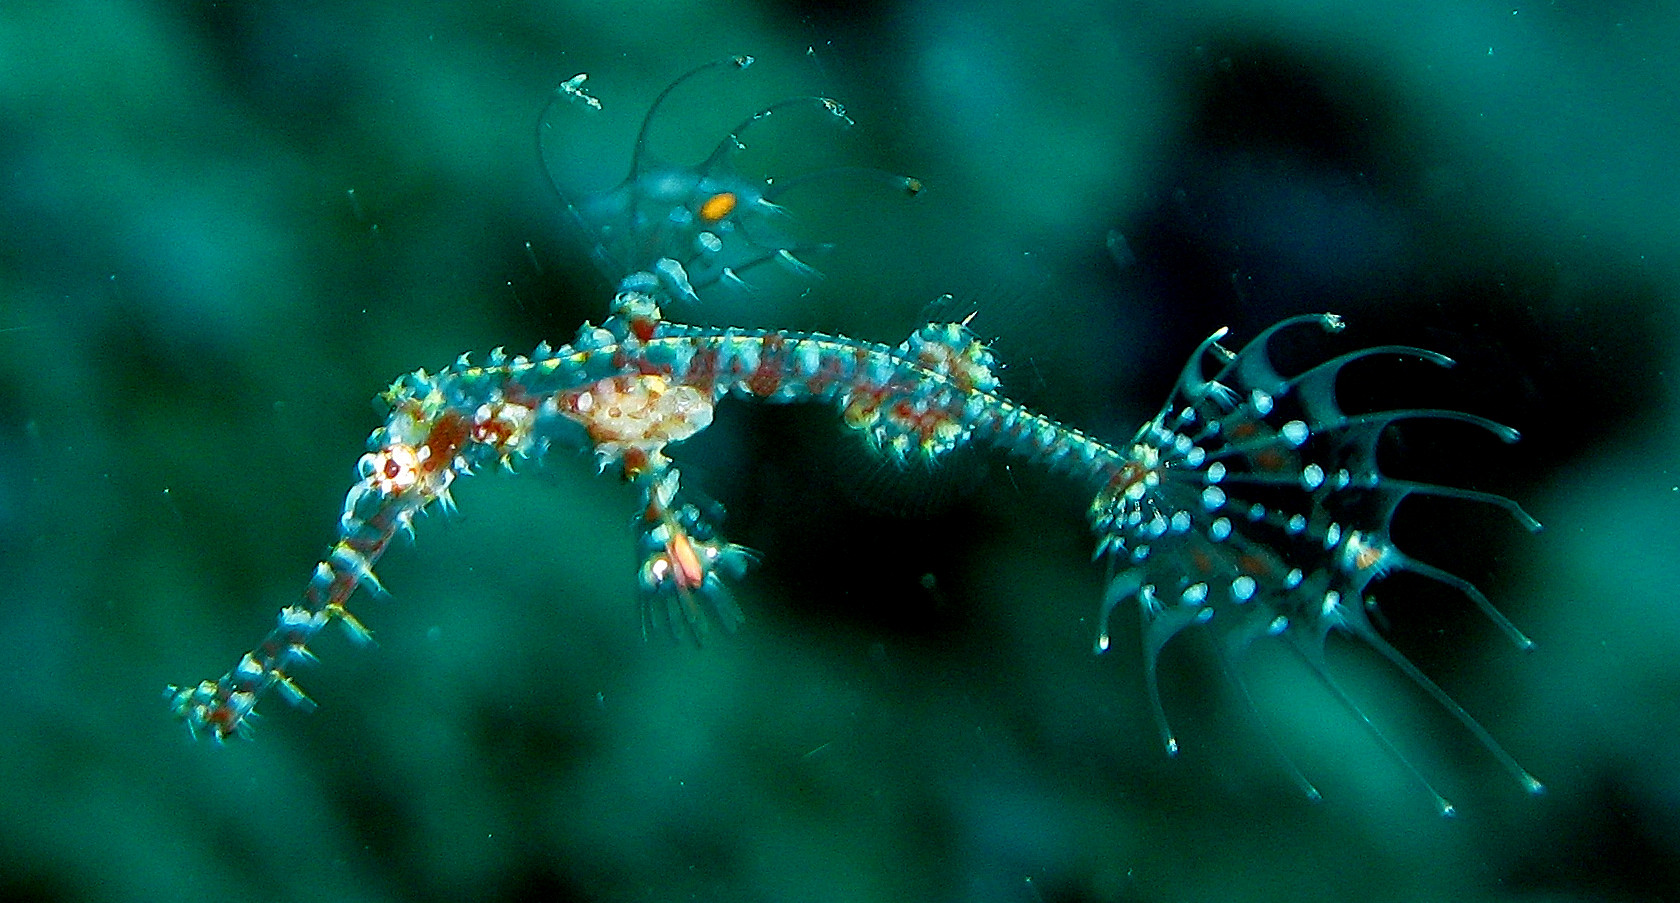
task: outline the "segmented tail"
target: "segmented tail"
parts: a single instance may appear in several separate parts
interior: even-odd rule
[[[1404,555],[1393,543],[1389,529],[1396,507],[1410,495],[1444,496],[1497,505],[1531,531],[1541,526],[1511,499],[1481,492],[1398,479],[1380,471],[1375,447],[1384,429],[1404,419],[1456,420],[1485,429],[1507,443],[1517,441],[1517,431],[1482,417],[1450,410],[1406,409],[1349,415],[1336,402],[1335,383],[1343,367],[1355,360],[1391,354],[1450,367],[1449,357],[1410,346],[1380,346],[1342,354],[1289,378],[1277,373],[1267,346],[1280,331],[1313,323],[1332,333],[1343,328],[1340,318],[1325,314],[1291,318],[1272,326],[1234,354],[1219,344],[1224,329],[1203,342],[1185,366],[1165,407],[1134,436],[1125,465],[1098,494],[1089,512],[1110,577],[1099,620],[1098,653],[1109,648],[1108,621],[1117,604],[1134,599],[1142,615],[1144,663],[1152,711],[1169,754],[1178,749],[1158,695],[1156,663],[1163,647],[1187,627],[1205,625],[1220,637],[1221,656],[1239,652],[1260,636],[1280,636],[1431,793],[1444,814],[1453,808],[1396,749],[1330,676],[1323,657],[1326,638],[1332,629],[1350,633],[1383,655],[1459,720],[1529,792],[1542,787],[1456,702],[1376,632],[1368,616],[1367,586],[1381,577],[1404,569],[1445,583],[1463,592],[1523,650],[1534,645],[1468,581]],[[1318,794],[1297,770],[1294,777],[1311,797]],[[1218,366],[1211,379],[1203,374],[1210,357]]]
[[[339,539],[326,558],[318,563],[299,604],[280,610],[275,628],[226,675],[188,687],[169,686],[165,691],[174,711],[195,736],[205,731],[218,741],[230,736],[248,736],[256,704],[272,689],[294,704],[313,709],[314,704],[293,681],[292,669],[315,659],[306,646],[330,621],[338,621],[355,641],[369,643],[372,635],[345,606],[359,586],[381,595],[384,591],[372,569],[398,531],[411,534],[414,515],[432,505],[452,506],[448,487],[467,466],[458,457],[463,445],[475,437],[491,438],[484,425],[494,419],[487,416],[478,424],[437,403],[408,397],[394,405],[393,418],[370,439],[372,450],[358,461],[360,480],[347,495],[340,520]]]

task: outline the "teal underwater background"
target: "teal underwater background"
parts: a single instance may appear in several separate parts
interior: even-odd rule
[[[1680,7],[1658,3],[991,2],[809,3],[71,3],[0,5],[0,900],[634,900],[823,901],[1664,900],[1680,898],[1680,623],[1673,583],[1680,552],[1675,340],[1680,278]],[[1413,341],[1460,359],[1449,373],[1374,362],[1348,374],[1347,403],[1457,406],[1518,426],[1525,441],[1508,447],[1470,429],[1417,427],[1385,466],[1516,497],[1548,526],[1537,536],[1470,504],[1414,499],[1398,515],[1401,546],[1474,580],[1539,643],[1522,655],[1451,590],[1403,576],[1377,586],[1395,640],[1549,785],[1532,799],[1405,677],[1353,642],[1332,642],[1334,672],[1460,812],[1444,821],[1407,773],[1298,662],[1264,645],[1243,663],[1258,721],[1194,639],[1170,647],[1161,681],[1185,751],[1167,759],[1148,714],[1131,616],[1108,655],[1089,654],[1103,575],[1091,565],[1080,490],[1021,461],[962,461],[931,478],[882,476],[821,409],[725,407],[715,428],[679,452],[691,482],[729,507],[728,535],[765,553],[738,593],[749,619],[741,634],[697,649],[641,638],[632,594],[631,493],[579,455],[458,484],[459,517],[432,516],[378,568],[392,596],[355,603],[378,647],[325,636],[302,683],[321,707],[308,715],[269,699],[254,743],[193,743],[167,713],[162,688],[222,674],[296,596],[331,539],[362,443],[381,417],[368,401],[401,372],[568,338],[611,294],[545,176],[534,133],[555,84],[583,71],[604,109],[556,108],[543,143],[555,183],[575,197],[621,179],[640,116],[664,84],[698,63],[736,52],[759,57],[752,69],[683,86],[652,131],[657,154],[692,161],[749,112],[792,93],[836,96],[858,125],[843,132],[812,117],[765,124],[742,155],[743,171],[779,174],[844,163],[912,172],[929,186],[913,201],[847,178],[787,201],[798,227],[834,243],[819,281],[709,298],[694,320],[843,332],[896,344],[944,292],[994,338],[1010,392],[1105,439],[1123,440],[1152,413],[1199,338],[1226,324],[1241,338],[1296,312],[1336,310],[1350,330],[1291,349],[1302,362],[1361,345]],[[1305,802],[1265,739],[1268,730],[1326,796]]]

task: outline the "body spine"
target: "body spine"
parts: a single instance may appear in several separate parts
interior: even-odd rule
[[[898,465],[934,464],[964,446],[987,446],[1067,474],[1093,494],[1087,514],[1107,576],[1093,648],[1110,648],[1110,615],[1125,602],[1138,607],[1150,705],[1166,750],[1178,750],[1156,687],[1156,663],[1163,647],[1188,628],[1209,630],[1226,656],[1268,636],[1284,640],[1432,794],[1441,813],[1453,809],[1337,686],[1324,663],[1323,646],[1331,631],[1353,635],[1387,659],[1458,719],[1529,792],[1542,788],[1465,710],[1382,638],[1370,620],[1372,583],[1402,569],[1442,582],[1467,595],[1523,650],[1533,644],[1468,581],[1404,555],[1388,534],[1396,508],[1411,495],[1434,495],[1499,506],[1530,531],[1540,527],[1515,501],[1489,493],[1394,478],[1377,467],[1377,442],[1397,422],[1421,419],[1459,422],[1514,443],[1517,431],[1474,414],[1424,408],[1348,413],[1337,403],[1336,383],[1345,366],[1381,356],[1450,367],[1452,360],[1426,349],[1389,345],[1346,352],[1287,377],[1273,364],[1269,344],[1282,331],[1309,326],[1340,333],[1344,323],[1332,313],[1296,316],[1273,325],[1237,350],[1225,348],[1221,329],[1196,347],[1163,407],[1124,444],[1110,444],[1022,406],[1002,393],[992,351],[962,322],[927,323],[896,346],[818,332],[687,325],[665,315],[762,262],[781,261],[802,272],[801,249],[766,226],[780,193],[813,179],[752,182],[728,167],[740,133],[782,105],[747,119],[696,167],[664,167],[649,160],[645,119],[625,182],[567,208],[594,241],[597,260],[626,270],[601,325],[584,323],[570,344],[511,358],[498,348],[477,364],[465,355],[435,375],[418,370],[395,381],[381,396],[390,416],[371,436],[341,514],[337,540],[307,583],[301,603],[281,610],[274,629],[221,678],[166,691],[173,710],[195,735],[246,736],[258,701],[271,690],[309,706],[291,671],[311,658],[306,644],[331,620],[364,642],[370,634],[346,607],[358,587],[384,592],[372,570],[396,534],[411,532],[416,513],[453,506],[453,482],[482,468],[541,459],[554,447],[592,451],[601,469],[618,472],[639,496],[634,525],[643,629],[703,641],[714,624],[733,632],[744,620],[728,589],[757,558],[723,537],[717,526],[721,508],[691,501],[668,450],[706,429],[724,399],[826,403],[881,456]],[[654,109],[679,85],[703,71],[744,69],[751,58],[737,57],[699,68],[664,89]],[[578,75],[558,92],[598,110]],[[921,183],[895,175],[888,181],[914,195]],[[821,107],[844,120],[838,103],[815,97]],[[1318,791],[1291,768],[1306,796]]]

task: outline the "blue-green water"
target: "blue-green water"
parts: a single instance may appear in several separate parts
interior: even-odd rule
[[[0,7],[0,806],[0,900],[717,900],[721,901],[1662,900],[1680,878],[1680,624],[1671,583],[1680,555],[1675,393],[1680,11],[1659,4],[947,3],[851,10],[738,4],[8,4]],[[729,537],[766,555],[739,592],[749,620],[740,635],[697,650],[641,640],[632,594],[631,492],[564,453],[533,474],[478,476],[458,486],[459,518],[430,517],[379,566],[392,598],[357,600],[377,648],[326,638],[301,681],[321,707],[308,716],[268,700],[255,743],[192,744],[166,711],[161,688],[221,674],[298,594],[332,534],[381,390],[396,375],[502,345],[521,351],[603,316],[612,281],[593,269],[538,161],[535,120],[558,82],[585,71],[604,111],[556,110],[545,153],[564,192],[600,190],[622,177],[641,111],[677,73],[731,52],[757,55],[754,68],[674,95],[652,138],[662,156],[693,160],[750,111],[793,93],[837,96],[858,125],[842,133],[813,117],[766,125],[742,155],[742,169],[774,174],[837,164],[887,166],[928,184],[914,201],[845,181],[787,202],[796,227],[834,243],[818,283],[708,299],[699,321],[835,331],[896,343],[942,292],[977,306],[1011,392],[1102,437],[1121,441],[1153,410],[1198,339],[1224,324],[1241,337],[1295,312],[1339,311],[1351,345],[1418,342],[1461,360],[1447,375],[1376,365],[1353,378],[1345,402],[1462,407],[1516,425],[1526,440],[1509,448],[1469,429],[1418,429],[1386,453],[1394,470],[1516,496],[1548,526],[1539,536],[1460,502],[1408,501],[1395,534],[1403,547],[1472,578],[1540,644],[1522,656],[1451,591],[1408,577],[1377,586],[1396,643],[1465,703],[1550,789],[1530,799],[1426,696],[1356,643],[1332,642],[1332,669],[1461,812],[1452,822],[1297,662],[1263,647],[1244,664],[1258,723],[1195,641],[1170,647],[1162,683],[1185,752],[1164,758],[1147,710],[1131,619],[1103,659],[1089,654],[1100,587],[1076,489],[1021,462],[978,462],[927,490],[879,485],[825,410],[733,410],[681,454],[691,482],[729,507]],[[1264,738],[1268,729],[1326,795],[1303,802]]]

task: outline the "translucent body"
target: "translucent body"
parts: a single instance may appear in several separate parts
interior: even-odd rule
[[[1109,649],[1109,616],[1121,603],[1136,604],[1143,621],[1143,656],[1152,707],[1168,752],[1178,749],[1156,689],[1156,665],[1163,646],[1191,627],[1214,631],[1226,656],[1276,637],[1298,653],[1390,751],[1394,748],[1331,678],[1322,655],[1327,634],[1340,629],[1375,649],[1452,713],[1532,793],[1541,788],[1467,713],[1378,634],[1367,616],[1364,593],[1373,582],[1402,569],[1444,582],[1466,594],[1523,649],[1533,645],[1468,582],[1404,555],[1389,536],[1395,509],[1412,494],[1442,496],[1501,506],[1531,530],[1540,526],[1514,502],[1495,495],[1392,478],[1376,465],[1376,444],[1385,429],[1420,418],[1463,422],[1512,443],[1517,432],[1478,416],[1449,410],[1403,409],[1349,415],[1336,401],[1337,376],[1352,361],[1388,354],[1448,366],[1445,356],[1413,347],[1386,346],[1345,353],[1289,377],[1277,372],[1267,348],[1278,331],[1313,324],[1338,332],[1340,319],[1320,313],[1282,321],[1234,353],[1220,345],[1223,329],[1196,348],[1163,409],[1125,444],[1110,444],[1027,409],[1002,393],[992,352],[962,322],[929,323],[895,346],[821,333],[691,326],[669,319],[666,311],[698,300],[697,292],[773,260],[805,273],[798,247],[777,236],[775,195],[800,181],[744,180],[728,164],[744,130],[789,106],[815,104],[844,121],[838,103],[806,97],[771,106],[743,121],[697,166],[653,165],[646,152],[648,124],[671,90],[704,71],[745,68],[751,58],[735,57],[699,68],[664,89],[643,121],[628,176],[614,189],[567,204],[619,286],[601,326],[585,323],[570,344],[510,358],[497,350],[480,364],[463,358],[437,374],[415,371],[383,394],[391,416],[372,436],[342,510],[338,540],[306,586],[302,603],[281,610],[274,630],[222,678],[168,691],[175,713],[194,731],[220,738],[245,734],[258,700],[271,689],[304,703],[290,671],[311,660],[306,644],[331,620],[367,636],[346,606],[358,586],[383,591],[371,570],[397,532],[410,532],[417,511],[451,505],[452,482],[487,466],[540,458],[554,447],[587,449],[636,489],[637,582],[645,628],[703,640],[712,624],[734,631],[745,617],[727,591],[756,558],[720,532],[721,508],[688,499],[670,449],[710,426],[715,406],[725,400],[828,403],[870,446],[895,463],[935,462],[965,446],[989,446],[1068,474],[1092,493],[1089,517],[1109,579],[1100,611],[1097,652]],[[556,93],[596,110],[579,74]],[[1453,807],[1413,768],[1444,814]],[[885,177],[910,194],[920,189],[915,179]],[[1305,794],[1318,793],[1295,771]]]

